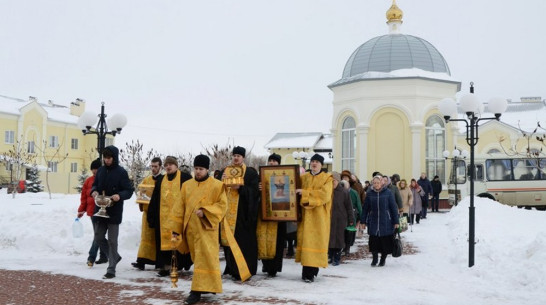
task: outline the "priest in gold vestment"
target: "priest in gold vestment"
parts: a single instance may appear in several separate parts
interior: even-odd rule
[[[306,283],[311,283],[318,274],[318,267],[328,267],[328,253],[333,186],[333,180],[332,175],[322,171],[322,166],[324,162],[324,157],[316,153],[311,159],[310,165],[311,171],[306,173],[301,176],[301,189],[297,189],[296,193],[301,195],[300,204],[302,207],[302,220],[298,222],[296,262],[301,262],[302,266],[302,278]]]
[[[181,200],[175,203],[171,219],[172,236],[182,235],[179,252],[185,253],[189,252],[194,263],[194,269],[190,294],[184,304],[193,304],[199,301],[202,293],[222,293],[222,284],[220,268],[218,239],[219,233],[219,225],[225,215],[227,208],[227,198],[223,183],[208,175],[210,160],[206,155],[198,155],[194,160],[194,179],[189,180],[182,186]]]
[[[172,249],[171,240],[172,232],[169,223],[174,203],[180,201],[181,195],[181,189],[184,182],[193,178],[188,173],[182,172],[178,169],[178,162],[176,158],[171,156],[166,156],[164,163],[166,173],[163,178],[157,181],[150,201],[147,218],[149,226],[155,229],[156,267],[159,269],[158,276],[165,276],[169,275],[170,271]],[[181,252],[178,259],[178,267],[188,270],[191,265],[188,254],[184,256]]]
[[[269,277],[275,277],[278,272],[282,272],[283,258],[286,234],[286,222],[270,221],[262,220],[260,216],[258,216],[257,226],[258,258],[262,260],[263,267],[262,271],[267,273]],[[281,161],[281,156],[274,153],[269,156],[267,165],[272,166],[280,165]],[[262,187],[260,182],[260,192]]]
[[[232,161],[231,165],[218,174],[224,179],[228,176],[228,171],[236,169],[240,170],[244,181],[244,185],[235,185],[227,188],[226,194],[228,201],[228,206],[225,218],[226,222],[221,224],[220,240],[224,250],[226,266],[223,274],[230,274],[234,280],[244,280],[240,270],[243,264],[247,267],[251,275],[255,275],[257,270],[258,258],[258,250],[256,232],[258,214],[259,196],[259,177],[257,171],[253,168],[245,165],[244,160],[246,152],[245,148],[236,145],[232,152]],[[231,247],[228,239],[228,235],[227,231],[231,231],[239,248],[242,253],[243,257],[238,257]]]
[[[149,204],[139,203],[139,208],[142,213],[142,220],[141,239],[137,255],[137,261],[132,263],[132,266],[141,270],[144,270],[146,264],[152,265],[156,265],[155,230],[149,227],[147,219]],[[158,157],[154,157],[150,163],[151,174],[143,179],[142,184],[147,185],[155,185],[157,181],[164,177],[161,173],[162,167],[162,160]]]

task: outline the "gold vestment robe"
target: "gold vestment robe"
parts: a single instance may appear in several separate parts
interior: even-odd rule
[[[171,243],[172,233],[171,227],[169,225],[170,218],[174,204],[180,202],[181,198],[181,173],[177,169],[175,178],[170,181],[168,179],[168,175],[166,175],[162,178],[161,185],[161,193],[159,211],[160,223],[161,251],[171,251],[172,247]],[[188,252],[180,252],[184,254]]]
[[[155,236],[155,230],[149,227],[147,219],[149,204],[142,204],[143,208],[142,217],[142,222],[141,239],[138,251],[137,258],[141,258],[146,259],[152,261],[156,261]],[[142,184],[146,184],[155,185],[155,181],[151,175],[143,179]]]
[[[278,222],[276,221],[265,221],[261,219],[261,216],[258,216],[256,233],[257,237],[258,251],[258,259],[273,259],[276,254]]]
[[[194,263],[194,268],[191,291],[222,293],[222,284],[220,268],[218,235],[220,222],[224,219],[227,208],[227,198],[223,183],[212,176],[201,182],[192,179],[184,183],[181,193],[181,200],[176,202],[173,207],[173,211],[170,224],[173,232],[181,234],[182,238],[178,251],[182,253],[189,252]],[[200,218],[195,213],[198,209],[202,209],[204,217]]]
[[[297,236],[297,249],[295,261],[300,262],[303,266],[314,267],[328,267],[328,251],[330,231],[330,224],[332,200],[333,188],[333,179],[331,174],[322,172],[317,175],[306,173],[301,176],[302,194],[300,204],[302,207],[302,220],[298,223]]]

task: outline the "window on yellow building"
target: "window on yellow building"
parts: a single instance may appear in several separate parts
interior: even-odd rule
[[[71,172],[73,173],[77,172],[78,168],[78,164],[76,162],[72,162],[74,163],[71,163]]]
[[[445,183],[445,159],[443,156],[443,152],[446,148],[445,139],[445,127],[443,119],[435,115],[428,118],[426,122],[426,126],[425,130],[426,134],[426,152],[425,156],[426,162],[426,173],[428,178],[432,179],[435,175],[439,176],[442,183]]]
[[[58,147],[59,143],[58,138],[58,136],[50,136],[49,139],[49,147],[54,148]]]
[[[27,142],[27,152],[33,154],[31,153],[35,153],[35,145],[34,141],[31,141]]]
[[[356,134],[356,126],[355,121],[352,117],[348,117],[344,119],[342,127],[342,149],[341,160],[342,170],[348,170],[354,173],[355,169],[355,162],[356,140],[355,142]]]
[[[14,144],[14,138],[15,132],[11,130],[6,130],[5,133],[5,144]]]
[[[71,149],[76,150],[78,149],[78,139],[74,138],[72,139],[71,140]]]
[[[51,172],[57,172],[57,168],[58,162],[54,162],[50,161],[48,163],[48,170]]]

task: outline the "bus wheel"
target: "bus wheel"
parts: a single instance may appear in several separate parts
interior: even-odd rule
[[[496,201],[496,200],[493,195],[492,195],[488,193],[482,193],[477,196],[481,198],[486,198]]]
[[[542,211],[546,211],[546,206],[535,206],[536,209]]]

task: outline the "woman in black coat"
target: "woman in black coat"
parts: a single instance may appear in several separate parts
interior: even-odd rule
[[[387,186],[382,184],[382,176],[376,175],[372,181],[372,188],[367,193],[361,218],[361,229],[368,228],[369,242],[369,249],[372,254],[372,262],[371,264],[374,268],[378,262],[378,253],[381,253],[381,259],[378,266],[384,266],[388,254],[392,253],[393,245],[393,238],[394,230],[398,228],[399,222],[398,206],[395,202],[394,196]]]
[[[341,256],[341,251],[345,246],[345,228],[349,225],[353,225],[355,221],[349,190],[344,187],[340,183],[340,174],[336,172],[332,172],[333,182],[333,195],[331,215],[329,249],[329,260],[335,266],[339,265]]]

